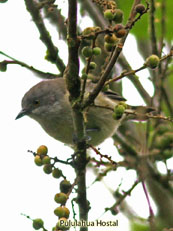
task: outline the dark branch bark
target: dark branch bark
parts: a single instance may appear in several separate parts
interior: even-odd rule
[[[86,194],[86,166],[87,162],[86,153],[86,145],[84,128],[84,124],[83,115],[80,109],[80,104],[78,103],[80,94],[80,86],[79,69],[78,50],[79,46],[79,42],[77,36],[77,0],[69,0],[68,3],[68,46],[69,54],[68,65],[65,72],[65,76],[66,80],[67,88],[70,94],[70,101],[72,105],[72,112],[75,135],[76,142],[75,143],[75,150],[76,154],[75,165],[75,169],[77,177],[77,188],[78,186],[77,192],[78,196],[77,197],[77,201],[79,208],[79,216],[80,220],[84,220],[87,221],[88,217],[88,212],[89,208],[87,199]],[[87,231],[87,227],[81,227],[80,230],[83,231]]]
[[[140,82],[138,78],[138,76],[134,75],[129,75],[131,76],[127,76],[127,77],[133,84],[134,85],[141,96],[146,103],[147,105],[151,105],[151,98],[147,91],[144,88]],[[131,70],[131,68],[129,64],[124,56],[120,56],[119,58],[119,62],[123,68],[124,69],[128,71],[129,70]]]
[[[65,66],[62,60],[58,55],[58,48],[54,46],[54,45],[51,39],[50,35],[45,26],[44,22],[42,18],[36,2],[32,0],[25,0],[26,7],[27,9],[30,13],[34,22],[36,25],[38,29],[40,34],[40,38],[43,43],[44,43],[47,48],[48,52],[49,60],[50,61],[56,64],[57,67],[61,73],[63,73],[65,69]]]
[[[150,33],[151,41],[152,53],[158,55],[157,40],[156,36],[155,23],[155,0],[150,0],[150,8],[151,6],[150,13],[150,28],[151,32]]]

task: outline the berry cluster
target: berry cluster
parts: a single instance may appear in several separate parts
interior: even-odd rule
[[[69,216],[70,212],[68,208],[65,205],[67,201],[72,189],[72,184],[71,186],[70,182],[65,179],[60,182],[60,192],[55,195],[54,199],[56,203],[60,204],[60,206],[55,209],[54,213],[59,219],[56,225],[56,226],[52,229],[57,231],[60,230],[66,230],[69,228],[66,226],[62,225],[62,220],[64,224],[65,221],[66,222]],[[51,164],[51,160],[54,160],[54,158],[50,158],[48,155],[48,149],[45,145],[41,145],[37,150],[37,152],[32,154],[35,156],[34,161],[37,166],[43,166],[43,171],[47,174],[52,174],[53,177],[56,178],[64,177],[65,178],[62,173],[62,171],[54,166],[55,162]],[[43,226],[44,222],[39,218],[33,220],[33,228],[37,230],[44,227]]]

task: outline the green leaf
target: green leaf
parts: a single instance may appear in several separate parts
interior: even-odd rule
[[[136,22],[134,26],[130,32],[140,39],[148,39],[150,38],[149,21],[150,14],[149,12],[145,14],[144,14],[139,21]],[[170,42],[173,36],[172,33],[173,10],[173,2],[172,0],[171,0],[164,1],[164,3],[166,8],[166,12],[164,20],[166,24],[166,29],[165,38]],[[155,7],[155,26],[156,34],[158,39],[162,36],[162,32],[161,28],[162,24],[162,9],[163,9],[161,0],[156,0]],[[127,22],[133,2],[132,0],[126,1],[126,3],[124,3],[124,1],[117,0],[118,7],[124,12],[124,25]],[[145,1],[142,1],[142,4],[146,5]]]

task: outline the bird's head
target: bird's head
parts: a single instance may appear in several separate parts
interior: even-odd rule
[[[51,80],[47,80],[49,81],[43,81],[39,83],[30,89],[24,96],[22,100],[22,109],[17,116],[16,119],[18,119],[26,115],[27,115],[35,119],[37,119],[37,117],[44,117],[52,113],[52,109],[55,113],[55,107],[57,111],[58,109],[58,104],[60,108],[59,101],[60,103],[61,99],[65,92],[61,81]]]

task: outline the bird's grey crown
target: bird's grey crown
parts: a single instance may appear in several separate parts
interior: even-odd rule
[[[41,105],[49,105],[54,103],[54,102],[59,100],[61,94],[62,97],[62,94],[65,94],[65,90],[62,86],[62,88],[60,88],[61,93],[60,95],[59,89],[57,91],[57,86],[55,80],[48,81],[43,81],[39,83],[30,89],[24,96],[22,100],[22,108],[27,108],[30,106],[34,106],[35,100],[36,102],[37,100],[41,107]]]

